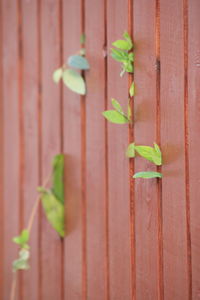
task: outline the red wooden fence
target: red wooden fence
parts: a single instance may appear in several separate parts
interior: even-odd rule
[[[36,188],[48,174],[53,154],[64,152],[66,156],[65,189],[67,237],[62,242],[47,222],[41,209],[36,218],[31,238],[31,270],[20,273],[16,300],[131,300],[154,300],[159,299],[173,300],[200,299],[200,171],[200,141],[200,84],[200,0],[0,0],[0,7],[0,115],[0,196],[0,300],[8,300],[12,280],[11,263],[17,254],[17,248],[10,240],[26,225],[36,194]],[[128,77],[119,78],[119,65],[108,55],[112,42],[122,36],[125,29],[132,32],[135,44],[135,72],[136,94],[134,98],[134,109],[135,121],[134,132],[130,132],[125,125],[115,125],[105,122],[101,112],[110,106],[110,97],[117,98],[126,108],[128,95]],[[52,72],[80,48],[79,39],[82,32],[86,32],[86,49],[91,68],[86,74],[88,91],[85,97],[78,96],[62,85],[56,86],[52,80]],[[131,167],[124,153],[132,133],[137,144],[151,145],[155,141],[160,143],[164,156],[164,164],[161,169],[164,176],[162,181],[137,179],[133,182],[130,175],[133,167],[135,172],[152,168],[146,160],[136,159]]]

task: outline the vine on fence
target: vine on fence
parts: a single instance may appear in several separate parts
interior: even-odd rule
[[[27,270],[31,267],[29,266],[30,250],[30,244],[29,246],[30,235],[33,224],[39,205],[40,201],[41,201],[47,220],[60,236],[63,239],[65,235],[64,214],[64,184],[63,180],[64,168],[64,154],[59,154],[54,157],[52,165],[52,169],[51,173],[45,181],[43,186],[37,188],[39,194],[36,199],[33,207],[31,213],[28,223],[27,228],[22,230],[19,236],[13,237],[13,242],[19,246],[19,251],[18,258],[14,260],[12,265],[14,274],[13,279],[10,299],[13,300],[15,299],[16,286],[16,282],[17,278],[15,273],[20,270]],[[47,185],[52,181],[52,185],[50,189],[47,188]]]
[[[128,33],[124,31],[123,38],[125,39],[117,40],[111,44],[116,48],[111,48],[111,54],[112,58],[121,63],[122,69],[120,76],[122,77],[126,71],[128,73],[133,73],[134,69],[134,62],[133,43]],[[130,143],[126,151],[126,155],[128,158],[132,158],[136,156],[136,154],[150,161],[158,166],[162,165],[162,156],[161,151],[158,145],[154,142],[154,147],[140,145],[136,146],[135,143]],[[111,102],[114,109],[105,111],[102,113],[105,118],[112,123],[119,124],[133,123],[133,118],[131,114],[130,99],[128,101],[127,113],[124,112],[119,102],[115,99],[111,99]],[[161,178],[162,174],[158,172],[149,171],[147,172],[139,172],[133,175],[133,178],[154,178],[156,177]],[[133,97],[135,92],[135,86],[133,81],[130,87],[129,92],[130,97]]]

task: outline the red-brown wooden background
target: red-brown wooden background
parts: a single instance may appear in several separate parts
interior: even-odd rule
[[[49,173],[50,163],[54,154],[61,152],[66,153],[65,191],[67,236],[62,242],[47,222],[41,209],[35,221],[31,239],[31,269],[19,276],[17,300],[153,300],[160,299],[173,300],[200,299],[200,97],[200,0],[2,0],[0,6],[0,124],[0,191],[1,195],[0,210],[0,300],[8,300],[12,279],[11,263],[17,254],[17,248],[10,240],[26,225],[36,194],[36,188]],[[125,125],[114,125],[106,122],[100,113],[110,106],[110,97],[116,97],[126,108],[128,95],[128,76],[119,77],[120,67],[108,54],[112,42],[122,36],[125,29],[133,35],[135,46],[135,72],[136,94],[134,100],[135,125],[133,134]],[[86,49],[91,68],[86,74],[88,90],[86,97],[80,97],[63,86],[53,84],[51,73],[80,48],[79,39],[82,31],[86,33]],[[161,145],[164,157],[164,164],[161,169],[164,176],[162,182],[155,179],[131,181],[130,171],[153,170],[157,168],[139,157],[130,167],[124,152],[132,133],[136,143],[151,145],[155,141]]]

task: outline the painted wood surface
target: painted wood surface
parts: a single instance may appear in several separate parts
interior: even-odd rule
[[[10,241],[27,223],[36,195],[36,187],[42,183],[48,175],[53,155],[60,152],[65,154],[65,186],[66,238],[61,240],[46,221],[42,208],[37,213],[31,236],[31,270],[19,274],[16,300],[157,300],[172,300],[199,299],[200,283],[200,232],[199,209],[200,183],[199,168],[200,94],[199,83],[200,49],[200,2],[196,0],[101,0],[0,0],[0,141],[1,145],[0,166],[0,300],[8,300],[12,281],[11,261],[17,256],[17,247]],[[133,100],[134,126],[116,125],[106,122],[101,113],[111,106],[110,98],[116,98],[126,110],[128,101],[128,88],[134,77],[125,75],[120,79],[120,66],[109,55],[113,40],[120,39],[125,30],[129,31],[134,40],[136,93]],[[69,55],[76,53],[81,48],[80,39],[81,32],[86,34],[85,48],[91,69],[84,73],[87,86],[87,96],[79,96],[60,84],[56,85],[52,80],[52,72],[64,63]],[[136,144],[152,145],[156,141],[162,148],[164,159],[163,166],[157,168],[139,157],[130,162],[125,156],[125,150],[130,140],[134,140]],[[162,180],[130,179],[133,172],[156,169],[164,174]]]

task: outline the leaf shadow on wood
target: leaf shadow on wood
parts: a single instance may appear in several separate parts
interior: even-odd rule
[[[76,179],[80,177],[80,166],[78,161],[74,156],[70,155],[65,155],[64,181],[65,207],[65,237],[66,237],[73,231],[78,227],[78,225],[81,221],[81,192],[80,181]],[[79,172],[79,174],[76,173]]]
[[[183,155],[184,150],[182,146],[173,144],[166,143],[168,144],[165,144],[161,145],[162,154],[163,158],[163,165],[167,165],[172,163],[174,162]]]

